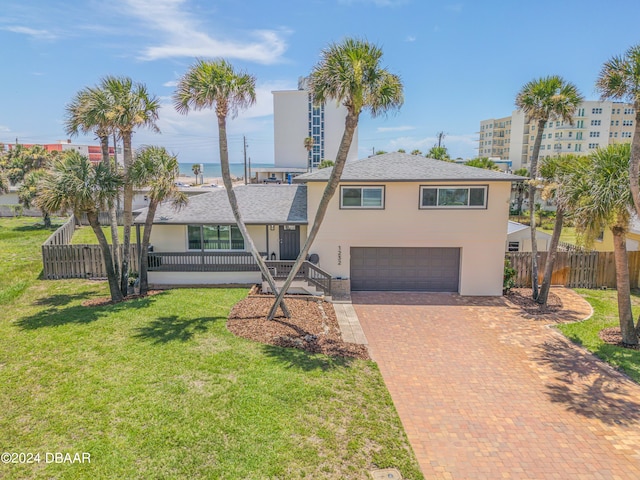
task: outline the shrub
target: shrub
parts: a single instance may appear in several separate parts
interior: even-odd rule
[[[509,259],[505,258],[504,263],[503,286],[503,294],[506,294],[509,290],[515,286],[515,279],[516,271],[511,265]]]

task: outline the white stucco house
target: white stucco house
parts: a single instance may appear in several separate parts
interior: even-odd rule
[[[471,295],[501,295],[511,182],[521,180],[517,176],[400,153],[390,153],[347,163],[338,190],[331,201],[318,235],[311,249],[313,264],[308,263],[305,275],[316,278],[326,275],[343,288],[353,290],[443,291]],[[260,283],[260,274],[234,222],[225,193],[222,189],[191,198],[188,206],[179,211],[163,204],[156,213],[151,239],[154,248],[150,258],[149,281],[151,285],[236,284]],[[280,276],[297,255],[310,227],[330,174],[330,168],[297,176],[293,185],[248,185],[236,187],[238,201],[250,234],[258,249]],[[144,210],[135,223],[144,223]]]

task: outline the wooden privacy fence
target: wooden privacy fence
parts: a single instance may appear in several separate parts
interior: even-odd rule
[[[106,271],[100,246],[91,244],[83,244],[79,245],[42,245],[43,273],[43,279],[92,278],[106,278]],[[139,260],[137,245],[131,244],[131,259],[130,272],[137,273]],[[123,248],[121,244],[119,247],[119,255],[122,259]],[[112,253],[113,255],[113,248],[111,245]]]
[[[106,271],[100,246],[96,244],[87,244],[71,245],[71,240],[77,223],[77,218],[73,215],[42,244],[43,279],[95,278],[106,278]],[[139,260],[137,244],[132,244],[130,249],[131,255],[130,271],[137,273]],[[118,254],[122,260],[123,248],[120,244]],[[113,256],[113,247],[111,246]]]
[[[571,251],[557,253],[552,276],[552,284],[575,288],[598,288],[603,287],[616,288],[616,274],[614,252],[589,252]],[[513,252],[506,255],[512,266],[516,271],[515,282],[517,287],[531,287],[531,252]],[[638,288],[640,269],[640,251],[628,252],[630,284],[632,288]],[[547,252],[540,252],[538,256],[539,274],[539,281],[542,281],[547,256]]]

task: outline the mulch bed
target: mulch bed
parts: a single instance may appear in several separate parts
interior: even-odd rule
[[[632,345],[626,344],[622,342],[622,337],[620,327],[611,327],[601,330],[598,334],[599,338],[608,344],[614,345],[620,347],[637,350],[640,350],[640,345]]]
[[[291,319],[284,318],[281,312],[270,322],[266,317],[274,300],[274,296],[249,296],[235,305],[230,313],[227,325],[228,330],[238,336],[269,345],[301,349],[310,353],[361,359],[370,359],[366,346],[357,344],[347,343],[342,340],[336,316],[332,304],[321,300],[307,297],[301,298],[284,297],[291,314]]]
[[[533,316],[540,315],[547,315],[551,313],[556,313],[561,311],[563,307],[561,299],[557,295],[552,292],[549,292],[547,304],[543,306],[535,302],[532,297],[532,290],[525,288],[512,288],[505,296],[505,298],[512,303],[528,314]]]
[[[97,307],[102,306],[111,305],[115,304],[110,297],[101,297],[97,298],[92,298],[84,301],[80,304],[85,307]],[[142,298],[155,295],[163,292],[163,290],[150,290],[144,295],[129,295],[124,298],[124,302],[131,300]]]

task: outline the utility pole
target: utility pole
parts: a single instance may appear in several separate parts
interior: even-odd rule
[[[248,157],[248,167],[249,177],[253,176],[252,175],[251,170],[251,159],[252,158]]]
[[[243,134],[243,141],[244,161],[244,182],[246,186],[248,182],[247,157],[247,148],[248,146],[246,142],[246,138]]]

